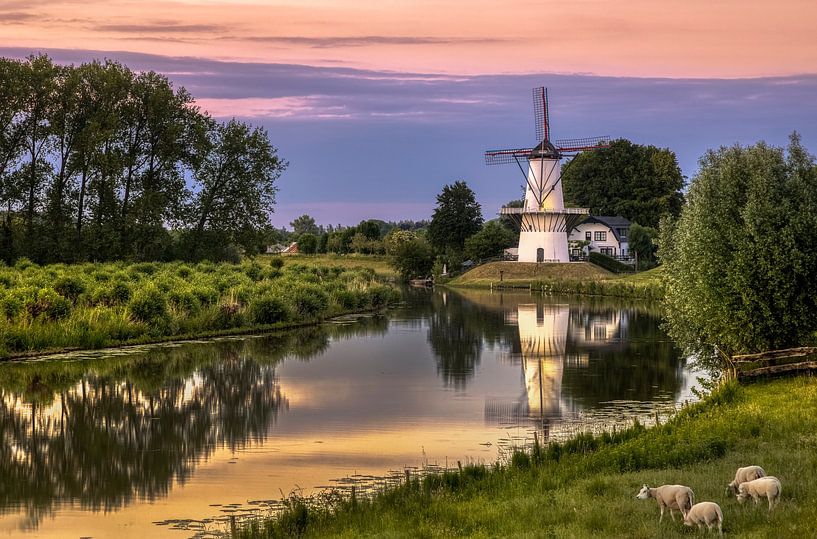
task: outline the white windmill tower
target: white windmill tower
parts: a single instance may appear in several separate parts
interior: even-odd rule
[[[560,161],[563,157],[577,154],[583,151],[610,147],[609,136],[574,139],[552,140],[549,119],[547,88],[541,87],[533,89],[534,114],[538,144],[532,148],[490,150],[485,153],[486,165],[517,163],[526,180],[526,190],[523,208],[502,207],[500,213],[515,218],[520,226],[520,237],[518,251],[518,262],[569,262],[569,257],[567,237],[570,230],[585,219],[589,212],[587,208],[565,208],[561,182],[562,174]]]

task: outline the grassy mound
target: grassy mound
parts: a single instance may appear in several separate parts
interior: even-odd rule
[[[491,283],[498,284],[500,280],[500,271],[502,271],[503,282],[511,283],[522,282],[530,282],[548,279],[573,280],[599,280],[613,277],[612,273],[587,262],[563,263],[546,263],[492,262],[477,267],[452,280],[449,284],[456,285],[466,285]]]
[[[695,536],[697,532],[667,518],[659,525],[657,502],[634,499],[641,484],[682,483],[694,488],[697,501],[716,501],[724,512],[724,533],[738,537],[814,537],[817,516],[817,416],[817,379],[804,377],[745,386],[727,385],[703,402],[686,408],[664,425],[650,429],[636,426],[623,432],[596,437],[582,436],[567,442],[515,453],[508,463],[494,466],[469,465],[460,471],[409,482],[370,501],[339,501],[315,508],[291,499],[290,508],[279,520],[257,521],[239,531],[239,537],[272,537],[300,535],[320,537],[435,537],[439,536],[506,537],[534,536],[568,538],[603,537],[642,538]],[[733,478],[736,467],[757,463],[783,482],[781,504],[769,515],[765,505],[741,504],[726,495],[725,486]]]

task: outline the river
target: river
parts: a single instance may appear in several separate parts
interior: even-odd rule
[[[68,354],[46,360],[4,363],[0,372],[0,537],[187,537],[225,530],[225,518],[271,508],[282,495],[357,484],[360,493],[408,470],[493,462],[534,439],[561,439],[581,430],[598,430],[666,414],[692,396],[697,376],[662,330],[656,308],[636,302],[542,296],[526,292],[448,291],[408,290],[404,304],[380,315],[341,318],[319,326],[268,335]]]

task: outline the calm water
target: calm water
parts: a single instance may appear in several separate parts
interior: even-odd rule
[[[0,536],[75,537],[190,537],[195,531],[222,530],[225,516],[265,507],[268,502],[301,487],[306,494],[319,487],[382,476],[392,470],[431,465],[456,466],[456,461],[492,462],[513,446],[529,443],[533,436],[560,438],[582,429],[596,430],[665,412],[690,396],[695,376],[660,328],[657,312],[642,305],[513,293],[408,291],[406,304],[382,316],[337,321],[323,326],[269,336],[69,356],[57,360],[0,364]]]

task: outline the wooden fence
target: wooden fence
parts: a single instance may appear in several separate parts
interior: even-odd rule
[[[787,349],[769,351],[753,354],[736,355],[729,358],[729,362],[735,376],[739,379],[754,379],[764,377],[781,376],[790,374],[817,373],[817,347],[800,347]]]

